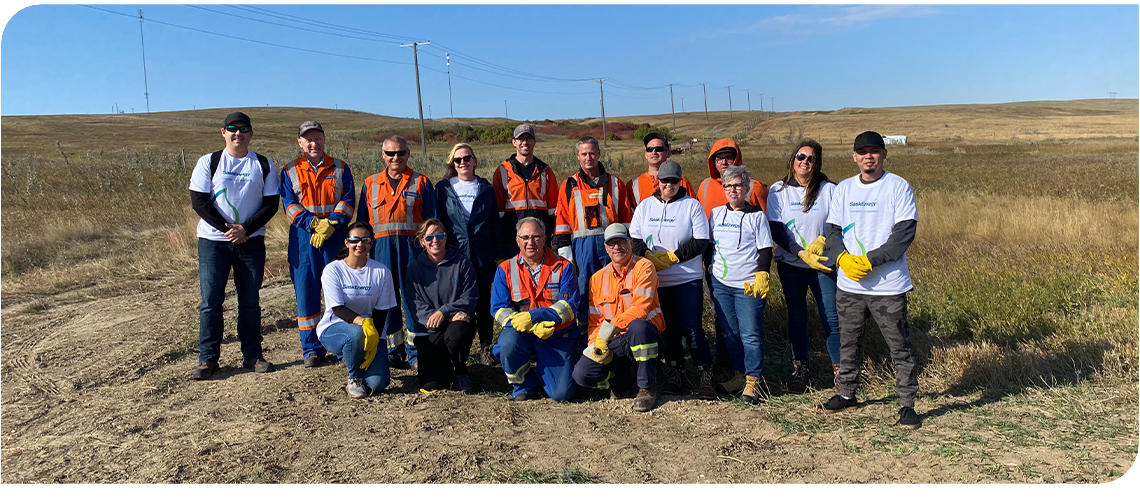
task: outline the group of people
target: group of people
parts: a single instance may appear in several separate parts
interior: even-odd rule
[[[856,407],[865,318],[874,317],[891,350],[900,405],[898,424],[913,429],[922,424],[914,408],[917,385],[914,351],[906,325],[907,291],[912,290],[905,252],[914,238],[917,214],[913,192],[907,181],[885,170],[886,146],[878,132],[864,132],[855,139],[852,156],[860,172],[836,185],[822,172],[822,146],[811,139],[799,143],[788,158],[786,175],[770,187],[751,176],[735,141],[725,138],[714,143],[707,158],[709,175],[696,190],[671,157],[669,138],[654,132],[643,137],[648,170],[627,183],[606,171],[597,139],[583,137],[574,147],[581,168],[559,184],[552,169],[534,155],[536,132],[528,123],[514,128],[512,143],[517,151],[495,168],[490,180],[475,174],[479,162],[470,144],[456,144],[447,156],[448,175],[437,183],[408,168],[409,144],[396,134],[383,142],[385,169],[365,179],[358,195],[348,164],[327,154],[322,125],[306,120],[297,130],[301,154],[278,173],[272,161],[248,149],[253,127],[247,114],[234,112],[222,124],[226,148],[199,159],[190,184],[192,205],[201,218],[198,226],[201,291],[199,364],[191,379],[208,380],[218,368],[223,291],[232,267],[238,302],[238,332],[245,368],[264,373],[274,368],[262,355],[258,295],[265,260],[264,227],[280,202],[289,221],[288,263],[297,298],[297,319],[304,367],[340,360],[348,368],[347,396],[361,399],[388,387],[390,368],[416,368],[422,393],[446,389],[473,392],[466,365],[476,335],[480,363],[501,366],[517,402],[543,396],[564,402],[580,387],[609,390],[612,396],[633,395],[633,410],[644,412],[656,407],[659,394],[685,393],[685,361],[690,358],[700,378],[693,386],[696,397],[738,394],[749,404],[765,400],[763,317],[774,259],[787,306],[793,371],[786,390],[800,394],[810,389],[807,292],[814,294],[837,393],[819,409],[829,413]],[[714,382],[713,351],[701,323],[706,286],[716,314],[716,356],[735,371],[730,379]]]

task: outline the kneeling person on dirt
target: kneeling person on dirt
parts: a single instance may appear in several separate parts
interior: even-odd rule
[[[634,411],[643,412],[651,410],[657,403],[656,372],[659,345],[665,324],[657,294],[658,280],[654,266],[649,259],[634,256],[627,227],[620,223],[612,223],[604,231],[604,245],[611,262],[590,277],[589,314],[589,344],[574,368],[573,375],[575,382],[584,387],[604,389],[612,388],[614,392],[623,391],[630,386],[630,369],[636,368],[636,384],[639,390],[633,405]]]
[[[221,132],[226,142],[225,149],[201,157],[194,168],[189,187],[192,207],[201,218],[197,226],[201,302],[199,309],[199,364],[190,377],[195,380],[208,380],[219,367],[220,349],[223,337],[223,305],[226,283],[232,268],[238,304],[237,331],[243,357],[243,367],[261,373],[271,371],[273,366],[263,358],[259,293],[263,278],[266,253],[264,239],[265,225],[276,212],[279,185],[273,161],[248,149],[253,130],[249,117],[242,112],[233,112],[225,118]]]

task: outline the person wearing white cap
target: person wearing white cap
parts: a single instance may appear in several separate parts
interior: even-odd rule
[[[497,201],[501,227],[514,227],[518,221],[528,217],[534,217],[543,221],[547,231],[545,239],[548,245],[553,240],[558,196],[558,183],[554,172],[546,163],[534,156],[534,148],[536,141],[536,134],[533,126],[523,123],[514,128],[512,142],[517,152],[503,161],[493,175],[492,183]],[[499,246],[499,259],[506,259],[518,254],[518,248],[511,231],[501,231],[502,242]]]

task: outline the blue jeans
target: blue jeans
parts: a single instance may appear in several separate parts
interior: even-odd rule
[[[694,364],[700,366],[712,365],[710,347],[702,327],[703,301],[703,288],[700,278],[688,282],[671,286],[658,288],[659,299],[666,327],[663,335],[663,358],[671,364],[682,364],[684,360],[684,352],[683,339],[687,340]]]
[[[263,236],[249,238],[247,242],[242,244],[214,241],[202,238],[198,238],[198,253],[201,300],[199,314],[199,363],[217,363],[220,357],[220,347],[223,336],[223,305],[226,284],[232,267],[238,305],[237,332],[244,361],[253,361],[262,358],[261,309],[259,303],[259,292],[263,279],[266,254]]]
[[[793,360],[808,360],[808,340],[806,295],[809,288],[814,296],[825,338],[827,351],[833,364],[839,364],[840,335],[836,303],[836,271],[827,273],[808,268],[795,266],[777,261],[778,270],[788,312],[788,334],[792,349]]]
[[[319,340],[327,351],[341,357],[348,371],[348,380],[363,379],[366,386],[374,392],[381,390],[387,387],[390,381],[390,374],[387,356],[381,344],[377,349],[377,353],[369,367],[365,370],[360,367],[365,358],[364,343],[364,334],[362,326],[351,323],[340,321],[329,326],[320,336]]]
[[[747,296],[743,290],[728,286],[713,278],[713,294],[715,298],[717,320],[721,323],[732,367],[745,375],[759,377],[764,363],[763,314],[766,300]]]

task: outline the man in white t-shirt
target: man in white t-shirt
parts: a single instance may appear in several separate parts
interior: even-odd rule
[[[883,138],[877,132],[867,131],[856,137],[853,149],[853,158],[861,173],[845,180],[835,187],[827,217],[826,244],[827,248],[844,248],[837,259],[838,275],[836,303],[840,332],[840,364],[838,376],[839,393],[822,406],[823,412],[832,413],[857,407],[855,395],[862,359],[861,341],[867,312],[875,319],[890,350],[896,374],[896,389],[900,404],[898,425],[912,429],[920,428],[922,422],[913,407],[918,389],[915,350],[910,340],[907,324],[907,294],[912,288],[905,252],[913,240],[917,222],[917,209],[912,188],[904,179],[884,170],[884,163],[887,152]]]
[[[189,187],[193,209],[201,218],[197,226],[201,302],[199,316],[199,364],[190,377],[195,380],[207,380],[219,369],[220,348],[223,335],[223,304],[226,283],[232,268],[238,304],[237,335],[240,341],[244,368],[261,373],[271,371],[274,367],[263,358],[259,293],[263,277],[266,252],[264,243],[265,225],[274,215],[279,198],[279,180],[273,163],[267,158],[248,149],[253,130],[249,117],[241,112],[232,112],[225,118],[221,132],[226,142],[225,149],[200,157],[193,171]]]

